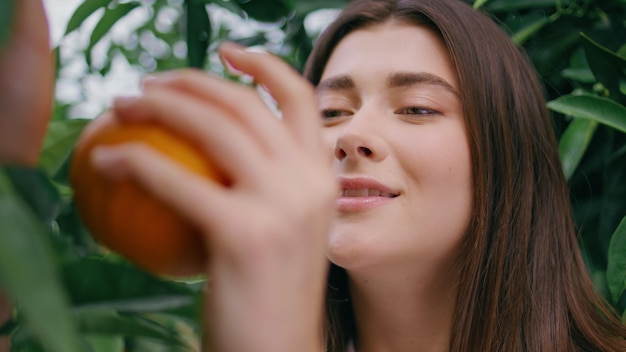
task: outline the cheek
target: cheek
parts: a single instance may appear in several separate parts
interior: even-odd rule
[[[438,134],[425,134],[413,146],[413,153],[407,153],[404,162],[406,173],[418,196],[412,201],[417,202],[417,209],[422,212],[424,221],[432,226],[434,231],[439,227],[449,229],[450,235],[455,236],[466,232],[471,212],[473,191],[471,155],[464,131],[455,131],[446,135]]]
[[[419,184],[430,184],[444,188],[451,187],[465,189],[471,188],[471,159],[467,137],[463,128],[457,127],[452,129],[436,131],[432,133],[426,130],[418,136],[413,136],[405,142],[404,150],[411,150],[410,154],[405,152],[405,166],[411,170],[409,172]]]

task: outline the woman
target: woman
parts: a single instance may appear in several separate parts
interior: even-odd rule
[[[328,296],[330,350],[343,351],[348,340],[356,341],[357,350],[376,350],[376,338],[403,314],[388,315],[392,308],[416,310],[404,314],[407,321],[425,319],[406,332],[407,347],[412,337],[427,335],[442,348],[430,350],[417,342],[414,350],[490,351],[625,351],[624,330],[596,297],[579,255],[566,185],[561,169],[554,135],[538,79],[528,61],[492,21],[458,0],[354,1],[319,39],[308,63],[305,76],[318,87],[332,85],[340,89],[321,89],[321,108],[325,111],[327,130],[341,130],[334,135],[341,172],[350,173],[379,163],[383,153],[408,154],[404,167],[428,168],[414,172],[422,188],[441,186],[436,195],[446,199],[429,198],[427,192],[415,192],[429,203],[430,210],[414,206],[413,223],[406,221],[409,236],[415,236],[420,244],[398,243],[417,253],[405,277],[413,274],[415,283],[411,292],[416,301],[425,295],[423,306],[395,300],[388,288],[379,293],[369,287],[378,284],[360,266],[364,260],[351,258],[364,240],[346,236],[364,237],[363,228],[353,229],[359,234],[334,234],[343,227],[358,226],[369,219],[354,220],[351,216],[341,217],[331,233],[330,257],[338,256],[332,268]],[[381,77],[378,85],[372,82],[381,74],[442,74],[422,79],[434,86],[427,88],[403,84],[400,89],[389,88]],[[397,114],[416,114],[406,126],[388,127],[384,108]],[[369,244],[379,247],[397,239],[397,234],[384,233]],[[466,135],[444,131],[460,115]],[[448,253],[428,246],[435,235],[439,244],[450,235]],[[394,326],[389,338],[396,342],[402,338],[401,326]],[[432,264],[439,253],[448,254],[433,273]],[[403,142],[403,129],[411,129],[414,141]],[[377,315],[390,321],[373,322],[360,319]],[[442,165],[450,168],[440,170],[439,181],[428,179]],[[346,148],[361,148],[351,162]],[[416,313],[446,320],[415,318]],[[433,311],[432,307],[448,304],[448,309]],[[416,78],[405,77],[403,83],[413,84]],[[431,40],[418,41],[420,35],[427,35]],[[446,220],[461,227],[445,226]],[[440,132],[439,140],[428,140]],[[435,332],[428,329],[441,323]],[[426,228],[439,220],[434,229]],[[437,160],[428,159],[431,152]],[[393,284],[400,288],[400,279]]]
[[[493,22],[460,1],[424,0],[355,0],[318,40],[304,74],[314,86],[324,122],[323,137],[339,178],[338,211],[328,236],[328,257],[333,262],[327,296],[325,340],[330,351],[414,351],[626,351],[623,328],[594,293],[579,256],[566,187],[557,152],[555,138],[536,74],[526,59]],[[324,235],[327,180],[318,159],[311,110],[308,91],[267,56],[250,54],[226,46],[221,49],[224,59],[268,87],[282,107],[284,122],[295,127],[288,134],[303,140],[308,153],[291,156],[294,168],[268,170],[267,180],[281,189],[269,188],[275,204],[285,205],[282,199],[291,199],[286,208],[268,218],[289,219],[288,223],[269,227],[291,239],[306,229],[308,239]],[[257,287],[246,292],[268,299],[256,306],[271,309],[265,313],[282,324],[274,331],[265,321],[239,327],[272,338],[301,337],[299,346],[314,346],[311,336],[298,329],[319,325],[315,314],[320,296],[314,283],[321,275],[302,263],[321,265],[310,255],[320,248],[316,241],[305,254],[299,244],[270,237],[254,242],[253,257],[276,253],[274,273],[266,265]],[[244,163],[253,149],[302,150],[296,144],[268,143],[281,128],[271,117],[259,118],[260,103],[244,109],[239,102],[248,95],[237,86],[217,98],[218,86],[230,86],[191,74],[187,77],[175,76],[157,86],[192,93],[222,109],[221,113],[254,126],[250,135],[231,145],[237,154],[226,158]],[[128,119],[143,110],[154,114],[168,107],[157,107],[159,97],[146,97],[115,111]],[[133,166],[143,158],[121,153],[116,162]],[[221,302],[207,296],[226,320],[244,316],[223,311]],[[200,185],[195,185],[176,202],[183,209]],[[212,267],[209,271],[216,287],[227,276]],[[226,142],[206,133],[211,148]],[[200,223],[208,212],[187,209]],[[260,146],[244,146],[244,139],[254,139]],[[306,167],[306,157],[317,162],[314,168]],[[210,224],[206,228],[228,228],[223,224]],[[232,169],[232,175],[243,175],[244,170]],[[250,170],[273,162],[250,165]],[[310,183],[314,192],[303,194]],[[306,277],[307,287],[296,277]],[[227,214],[238,214],[236,206]],[[259,210],[251,206],[248,215]],[[242,253],[234,244],[231,249]]]
[[[206,274],[211,277],[205,304],[207,351],[322,351],[326,343],[330,351],[573,351],[626,351],[623,329],[595,296],[578,256],[565,184],[556,151],[556,143],[536,76],[525,59],[491,21],[460,2],[447,0],[369,1],[352,2],[319,40],[305,72],[315,89],[281,61],[271,55],[249,52],[231,44],[219,48],[224,60],[266,87],[281,106],[282,119],[277,119],[253,90],[194,71],[178,71],[155,76],[145,82],[142,96],[117,99],[110,114],[124,122],[147,120],[167,125],[195,141],[232,181],[229,188],[195,177],[144,146],[133,144],[94,151],[93,162],[111,177],[133,177],[178,210],[203,230],[210,255]],[[333,262],[328,288],[325,294],[328,265],[327,257]]]

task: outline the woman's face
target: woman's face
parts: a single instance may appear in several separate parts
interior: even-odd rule
[[[337,202],[339,213],[330,235],[329,258],[336,264],[350,270],[393,267],[450,263],[455,257],[461,240],[468,228],[472,199],[471,159],[456,74],[445,46],[436,34],[423,27],[394,23],[386,23],[350,33],[338,44],[329,60],[317,89],[320,107],[325,121],[324,135],[327,146],[333,154],[336,170],[343,190]]]

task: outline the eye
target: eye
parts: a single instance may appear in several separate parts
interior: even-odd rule
[[[349,115],[350,113],[347,111],[336,109],[322,109],[321,114],[323,119],[328,120],[335,119],[340,117]]]
[[[408,106],[410,107],[405,107],[400,109],[395,112],[396,114],[413,115],[433,115],[438,113],[437,111],[430,109],[417,106]]]

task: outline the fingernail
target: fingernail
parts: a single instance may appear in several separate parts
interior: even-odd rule
[[[176,72],[172,71],[164,71],[162,72],[152,73],[143,77],[141,83],[143,88],[150,85],[155,84],[160,84],[165,83],[169,81],[176,76]]]
[[[146,75],[148,76],[144,76],[141,80],[141,88],[142,90],[148,85],[158,82],[158,78],[154,75]]]
[[[113,103],[114,108],[119,109],[125,109],[130,107],[137,103],[140,97],[136,96],[120,96],[114,98]]]
[[[220,56],[220,60],[226,71],[228,73],[234,76],[241,76],[245,73],[244,72],[237,69],[227,60],[222,56]]]
[[[244,52],[245,47],[239,44],[231,42],[222,42],[218,47],[218,51],[220,60],[224,68],[227,73],[237,77],[243,75],[243,72],[239,70],[225,57],[224,53],[234,54],[236,55]]]
[[[243,50],[244,52],[251,53],[263,54],[267,54],[269,53],[267,49],[263,47],[259,46],[254,46],[252,47],[248,47]]]
[[[237,51],[241,52],[245,51],[246,47],[240,44],[232,42],[224,42],[219,45],[219,50],[228,50],[237,52]]]

